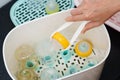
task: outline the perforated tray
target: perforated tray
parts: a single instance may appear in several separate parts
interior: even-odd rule
[[[47,1],[48,0],[19,0],[11,7],[10,12],[10,17],[15,26],[19,25],[25,22],[33,20],[33,19],[42,17],[48,14],[46,13],[45,9],[45,5]],[[56,0],[56,1],[59,5],[60,10],[58,11],[66,10],[74,7],[74,3],[73,0]]]

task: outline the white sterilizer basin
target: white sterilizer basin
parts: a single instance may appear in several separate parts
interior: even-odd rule
[[[68,51],[62,51],[62,48],[58,46],[58,42],[54,42],[54,46],[47,45],[53,43],[49,42],[50,37],[53,32],[66,22],[65,18],[70,15],[70,10],[66,10],[60,12],[49,15],[46,16],[29,22],[27,22],[16,27],[9,32],[4,41],[3,48],[3,56],[6,69],[10,76],[13,80],[63,80],[99,80],[99,77],[101,73],[105,61],[109,54],[110,48],[110,40],[109,35],[104,25],[102,25],[99,27],[97,27],[88,31],[84,34],[84,38],[88,40],[92,43],[92,51],[90,55],[86,57],[82,57],[77,55],[75,51],[74,46],[78,42],[81,38],[81,36],[78,36],[77,40],[75,41],[74,45],[72,45]],[[67,39],[69,41],[79,25],[83,22],[82,21],[80,22],[75,22],[68,28],[61,32]],[[57,48],[56,46],[55,44],[57,44]]]

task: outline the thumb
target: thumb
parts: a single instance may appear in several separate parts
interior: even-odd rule
[[[101,25],[99,22],[90,22],[88,23],[87,23],[81,33],[84,33],[89,30],[93,28],[97,27]]]

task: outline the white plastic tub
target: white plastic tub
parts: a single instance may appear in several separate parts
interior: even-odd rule
[[[5,39],[3,46],[3,55],[4,61],[7,71],[12,79],[15,80],[16,80],[15,72],[17,71],[17,66],[18,68],[17,62],[14,56],[15,49],[19,46],[24,43],[29,43],[30,45],[34,45],[36,43],[40,42],[44,39],[49,38],[53,31],[54,32],[57,28],[58,30],[58,27],[64,23],[65,23],[65,18],[69,15],[70,15],[69,10],[65,11],[60,12],[37,19],[34,20],[23,24],[16,27],[9,32]],[[83,70],[79,72],[77,72],[73,74],[59,78],[58,80],[98,80],[101,73],[102,69],[104,65],[104,63],[109,54],[110,48],[110,41],[108,33],[104,25],[101,26],[93,29],[92,29],[86,32],[85,35],[93,44],[95,48],[99,49],[99,51],[96,51],[96,55],[97,55],[99,59],[100,56],[100,61],[94,66]],[[73,26],[64,33],[67,37],[69,39],[70,39],[72,35],[70,34],[75,31],[76,27],[74,26],[77,26],[81,24],[81,22],[78,22],[71,25],[72,26]]]

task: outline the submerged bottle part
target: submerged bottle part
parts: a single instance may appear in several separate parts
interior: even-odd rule
[[[81,70],[94,66],[96,63],[95,64],[92,60],[88,60],[86,62],[85,58],[87,59],[87,57],[91,54],[92,46],[91,42],[87,41],[88,40],[83,39],[78,42],[74,42],[74,43],[70,45],[68,40],[66,38],[67,44],[64,44],[65,38],[64,35],[61,41],[58,35],[58,34],[53,36],[55,40],[59,42],[59,44],[63,44],[62,46],[67,47],[69,46],[69,48],[62,49],[60,45],[56,45],[56,41],[54,44],[54,40],[48,40],[48,39],[41,41],[42,42],[36,45],[36,46],[31,52],[36,54],[32,54],[28,56],[24,59],[19,60],[20,65],[19,68],[20,71],[17,72],[17,76],[18,80],[51,80],[55,80],[61,77],[73,74],[80,71]],[[26,52],[29,51],[30,48],[28,48],[28,50]],[[79,51],[79,52],[76,51],[76,48]],[[24,53],[26,51],[23,49]],[[80,55],[79,53],[80,51],[81,53]],[[58,47],[57,49],[55,48]]]
[[[67,76],[68,75],[73,74],[79,71],[79,67],[76,65],[72,65],[66,70],[65,75]]]
[[[51,68],[48,68],[44,69],[41,73],[41,80],[55,80],[59,78],[60,76],[56,70],[57,69]]]
[[[89,67],[96,66],[94,65],[98,64],[99,60],[98,62],[99,58],[99,55],[98,57],[94,56],[95,57],[88,58],[88,62],[87,60],[88,64],[87,66]]]
[[[45,9],[47,13],[47,14],[51,14],[59,11],[59,7],[58,3],[54,0],[48,0],[46,4],[46,9]]]
[[[37,66],[42,64],[41,59],[40,57],[34,54],[35,55],[32,55],[25,60],[21,61],[18,62],[19,66],[19,69],[28,69],[35,70],[35,69]]]
[[[25,67],[29,69],[34,69],[39,65],[41,65],[42,61],[41,63],[41,59],[40,56],[34,55],[33,55],[29,57],[26,61]]]
[[[43,58],[44,65],[45,64],[47,66],[52,67],[54,64],[55,60],[53,56],[48,56],[50,55],[46,56]]]
[[[31,56],[31,55],[35,53],[34,49],[29,45],[25,44],[22,45],[16,49],[15,54],[16,59],[19,61],[25,60],[26,59]]]
[[[26,62],[26,68],[34,68],[35,67],[35,63],[33,61],[29,60],[27,61]]]
[[[27,79],[32,80],[38,80],[38,78],[36,74],[34,73],[35,72],[29,69],[24,69],[19,71],[18,71],[16,75],[18,80],[29,80]]]
[[[64,50],[60,52],[60,54],[65,61],[65,62],[69,60],[70,60],[70,59],[72,56],[72,51],[68,50]]]
[[[55,54],[56,53],[55,46],[53,46],[53,43],[51,41],[47,40],[43,40],[42,43],[38,43],[38,44],[35,49],[36,54],[39,56],[41,56],[41,58],[45,58],[43,57],[50,55],[51,56]]]

